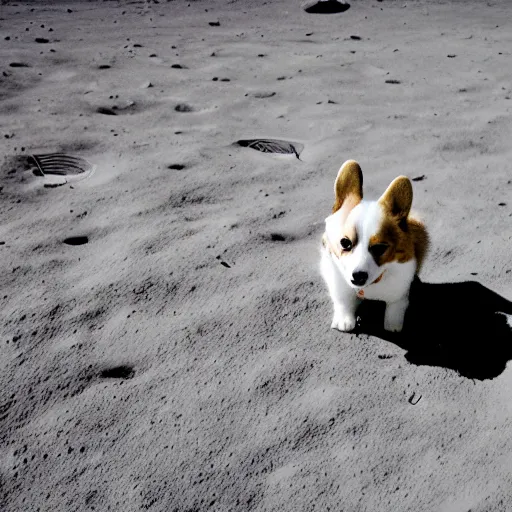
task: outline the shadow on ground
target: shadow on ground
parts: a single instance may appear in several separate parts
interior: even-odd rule
[[[512,315],[512,303],[479,283],[471,281],[466,282],[433,284],[424,283],[417,279],[411,287],[410,304],[402,333],[391,333],[383,330],[384,303],[373,301],[364,301],[357,312],[360,320],[357,332],[373,335],[393,343],[407,351],[405,357],[409,362],[418,365],[438,366],[455,370],[461,375],[473,379],[491,379],[501,374],[512,357],[512,328],[507,322],[507,318],[503,313]]]

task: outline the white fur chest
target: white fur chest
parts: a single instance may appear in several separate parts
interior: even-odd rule
[[[394,302],[408,294],[408,290],[414,278],[416,271],[416,260],[413,259],[405,263],[394,262],[386,266],[382,279],[378,282],[367,286],[358,292],[354,289],[354,293],[361,299],[380,300],[387,302]]]

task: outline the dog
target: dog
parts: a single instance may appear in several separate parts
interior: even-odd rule
[[[334,184],[335,200],[331,214],[325,220],[325,231],[322,237],[321,260],[321,274],[327,285],[334,308],[334,314],[331,328],[349,332],[356,327],[356,310],[362,299],[385,301],[384,329],[393,332],[402,332],[405,314],[409,304],[409,292],[411,284],[420,270],[429,246],[428,232],[422,222],[410,214],[413,196],[412,184],[407,176],[400,176],[393,180],[381,197],[376,201],[363,201],[363,176],[359,164],[354,160],[347,160],[340,169]]]

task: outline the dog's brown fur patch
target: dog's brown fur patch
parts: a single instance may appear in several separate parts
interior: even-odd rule
[[[363,177],[361,169],[358,163],[354,160],[347,160],[341,167],[336,178],[334,187],[335,193],[335,201],[331,212],[334,213],[340,209],[345,203],[350,203],[349,211],[361,201],[363,196]]]
[[[413,193],[412,185],[409,179],[405,176],[399,176],[393,180],[384,193],[378,201],[391,216],[401,219],[405,219],[409,214],[412,205]]]
[[[389,243],[389,249],[380,257],[375,259],[378,265],[394,261],[403,263],[415,258],[417,262],[417,271],[418,273],[428,249],[429,239],[425,226],[418,220],[409,216],[413,198],[413,191],[411,181],[405,176],[400,176],[393,180],[379,200],[385,215],[385,219],[379,232],[371,238],[370,245],[377,243]]]
[[[375,244],[382,243],[389,245],[388,249],[379,257],[374,259],[379,266],[394,261],[401,263],[405,263],[413,258],[417,260],[417,271],[418,273],[426,255],[429,243],[429,239],[427,231],[424,225],[419,221],[411,217],[406,219],[392,218],[390,217],[385,219],[378,233],[370,238],[370,247]]]

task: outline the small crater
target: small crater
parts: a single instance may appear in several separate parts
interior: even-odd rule
[[[216,258],[220,263],[222,265],[227,268],[231,268],[231,265],[222,259],[223,258],[219,255],[220,256],[216,256]]]
[[[350,4],[348,3],[336,0],[311,0],[303,3],[303,8],[307,13],[316,14],[329,14],[342,13],[346,11],[350,8]]]
[[[127,101],[120,104],[113,105],[112,108],[113,111],[123,113],[136,111],[138,106],[134,101]]]
[[[177,105],[176,104],[175,111],[183,113],[187,113],[195,111],[194,110],[191,106],[185,103],[181,103]]]
[[[417,405],[420,400],[421,400],[422,396],[423,395],[418,395],[418,397],[414,391],[410,397],[409,396],[408,402],[412,405]]]
[[[175,170],[182,170],[186,168],[186,165],[182,164],[171,164],[167,166],[168,169]]]
[[[63,244],[64,243],[68,245],[75,246],[87,244],[89,240],[87,236],[76,236],[72,237],[69,237],[63,240]]]
[[[135,374],[135,371],[132,366],[124,365],[114,367],[105,369],[101,371],[100,376],[107,379],[122,379],[124,380],[133,378]]]
[[[254,97],[259,99],[263,99],[272,97],[276,95],[276,92],[272,92],[268,91],[270,92],[257,92],[253,94]]]
[[[96,110],[96,112],[104,115],[109,115],[114,116],[118,114],[112,108],[106,107],[98,107]]]
[[[46,188],[57,188],[63,186],[67,184],[68,183],[64,182],[62,183],[46,183],[43,185],[45,189]]]

